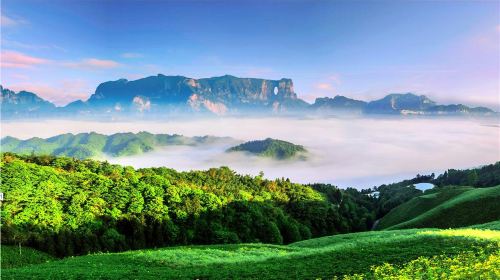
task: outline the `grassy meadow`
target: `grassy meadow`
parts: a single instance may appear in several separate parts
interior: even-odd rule
[[[498,253],[500,249],[500,231],[488,228],[498,229],[500,221],[478,226],[482,229],[467,228],[442,230],[436,229],[420,229],[377,231],[337,235],[313,239],[285,245],[247,244],[172,247],[156,249],[129,251],[120,253],[100,253],[77,257],[70,257],[58,260],[33,258],[38,252],[31,250],[24,251],[20,267],[9,266],[9,259],[18,258],[15,247],[4,246],[2,252],[3,266],[2,279],[159,279],[246,279],[333,279],[337,277],[349,279],[418,279],[416,278],[390,278],[405,269],[412,272],[411,267],[426,267],[430,272],[433,268],[432,263],[437,263],[443,269],[442,273],[456,274],[456,268],[451,266],[461,260],[476,264],[480,260],[484,259],[483,266],[484,273],[483,278],[500,276]]]

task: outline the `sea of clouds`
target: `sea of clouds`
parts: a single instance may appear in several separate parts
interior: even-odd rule
[[[409,118],[338,118],[316,119],[278,118],[214,118],[199,120],[187,120],[119,122],[103,122],[58,120],[1,122],[1,135],[25,139],[36,136],[44,138],[63,133],[96,132],[106,134],[147,131],[153,133],[181,134],[188,136],[229,136],[242,141],[263,139],[269,137],[288,141],[305,146],[309,152],[307,161],[279,161],[252,156],[242,153],[224,153],[232,144],[225,141],[217,144],[195,146],[170,146],[140,155],[116,158],[110,157],[105,158],[110,162],[138,167],[165,166],[180,170],[206,169],[211,167],[228,166],[240,173],[256,175],[262,170],[267,178],[289,178],[293,181],[304,183],[323,182],[345,187],[363,188],[392,182],[419,174],[439,173],[449,168],[469,168],[500,161],[500,127],[497,119]]]

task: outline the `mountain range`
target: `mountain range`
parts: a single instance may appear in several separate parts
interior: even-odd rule
[[[195,79],[182,76],[166,76],[160,74],[132,81],[123,79],[101,83],[87,101],[77,100],[63,107],[59,107],[31,92],[23,91],[16,93],[1,86],[1,114],[3,119],[38,117],[72,117],[123,116],[166,116],[186,114],[229,115],[268,114],[386,114],[405,115],[409,114],[426,115],[496,115],[493,110],[483,107],[470,107],[460,104],[440,105],[425,96],[412,93],[396,93],[390,94],[381,99],[368,102],[341,96],[317,98],[313,104],[308,103],[298,97],[294,90],[292,79],[271,80],[252,78],[240,78],[228,75],[218,77]]]
[[[1,139],[0,144],[2,152],[10,152],[27,155],[31,154],[42,155],[67,156],[82,159],[107,156],[117,157],[135,155],[145,153],[162,147],[171,146],[190,146],[207,145],[217,143],[224,143],[229,144],[238,143],[233,139],[228,137],[200,136],[190,137],[174,134],[152,134],[147,132],[131,133],[117,133],[110,135],[105,135],[92,132],[75,134],[67,133],[44,139],[35,137],[29,139],[23,140],[8,136]]]

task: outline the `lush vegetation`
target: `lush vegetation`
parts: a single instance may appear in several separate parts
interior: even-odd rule
[[[287,245],[243,244],[177,247],[149,250],[130,251],[122,253],[94,254],[13,269],[3,269],[2,276],[6,279],[25,279],[30,278],[53,279],[134,279],[156,279],[160,276],[166,279],[328,279],[345,275],[373,275],[372,267],[377,266],[375,273],[395,274],[394,267],[402,267],[405,279],[417,272],[423,267],[431,271],[436,267],[442,266],[442,273],[450,271],[449,275],[461,271],[472,272],[474,268],[467,267],[468,264],[476,264],[484,260],[480,267],[484,275],[496,274],[500,236],[500,232],[492,230],[464,229],[446,230],[412,230],[378,231],[337,235],[313,239]],[[455,260],[467,260],[461,264]]]
[[[48,262],[56,259],[55,257],[43,252],[31,248],[25,247],[17,246],[1,245],[1,268],[3,269],[26,266],[28,265]]]
[[[498,163],[483,166],[479,168],[461,170],[449,169],[431,182],[438,186],[456,185],[461,186],[461,185],[477,187],[489,187],[493,186],[500,185],[500,162],[496,162]]]
[[[220,141],[228,138],[222,138],[209,136],[199,137],[188,137],[180,135],[158,134],[152,134],[147,132],[131,133],[118,133],[111,135],[105,135],[93,132],[89,133],[80,133],[75,135],[70,133],[58,135],[50,138],[44,139],[36,137],[25,140],[21,140],[13,137],[6,137],[1,140],[2,152],[12,152],[27,155],[33,154],[42,155],[67,156],[82,159],[102,156],[104,154],[112,156],[122,156],[139,154],[153,150],[158,147],[172,145],[195,145]]]
[[[378,229],[381,229],[404,222],[420,215],[438,206],[442,203],[456,196],[474,188],[464,186],[456,187],[448,186],[450,187],[436,188],[433,190],[427,190],[424,195],[420,191],[420,195],[412,198],[408,201],[400,204],[399,206],[394,208],[388,213],[381,218],[377,226]],[[411,187],[406,187],[405,190],[415,190]]]
[[[433,174],[361,191],[351,188],[343,190],[328,184],[296,184],[285,178],[268,180],[260,176],[239,175],[226,167],[214,168],[204,171],[179,172],[166,168],[152,168],[136,169],[89,159],[2,153],[0,165],[1,190],[5,193],[2,208],[2,277],[9,279],[44,278],[49,279],[113,279],[128,278],[157,279],[160,274],[164,278],[187,279],[233,279],[237,278],[262,279],[333,279],[401,279],[452,278],[458,275],[487,278],[497,276],[500,245],[500,210],[498,206],[500,187],[496,174],[500,167],[499,163],[471,170],[447,172],[435,178]],[[378,226],[385,229],[447,227],[458,227],[485,222],[489,223],[454,230],[419,229],[368,231],[381,216]],[[477,174],[474,187],[448,186],[446,182],[463,182],[464,174]],[[436,188],[422,192],[412,185],[421,182],[437,183]],[[378,197],[369,196],[374,191],[380,192]],[[54,257],[76,256],[59,260]]]
[[[268,138],[264,140],[259,140],[246,142],[234,147],[228,149],[228,152],[240,152],[238,151],[247,152],[256,155],[265,157],[269,157],[281,160],[293,158],[301,155],[301,158],[305,158],[303,154],[307,152],[303,146],[280,140]]]
[[[446,255],[442,255],[430,257],[420,257],[402,265],[394,265],[387,263],[377,266],[372,267],[370,273],[364,274],[357,274],[350,276],[345,276],[340,279],[345,280],[383,279],[405,280],[428,279],[500,279],[500,250],[497,250],[492,253],[485,252],[482,248],[477,252],[467,252],[451,257]]]
[[[377,208],[376,210],[378,219],[379,218],[384,216],[388,213],[394,208],[411,199],[418,196],[422,195],[422,191],[417,189],[412,185],[420,183],[428,182],[434,179],[434,174],[429,175],[417,175],[414,179],[404,180],[396,183],[388,184],[384,184],[380,186],[369,189],[364,191],[366,194],[377,190],[378,194]]]
[[[470,227],[470,228],[479,229],[490,229],[500,231],[500,220],[496,220],[498,221],[493,221],[488,223],[475,225]]]
[[[344,191],[334,187],[318,185],[314,187],[292,183],[287,179],[267,180],[260,177],[237,175],[227,167],[213,168],[206,171],[179,172],[166,168],[155,168],[135,169],[99,161],[47,156],[22,156],[4,153],[1,162],[1,186],[5,196],[2,214],[2,240],[4,244],[19,244],[33,247],[57,256],[75,255],[98,251],[117,251],[184,244],[213,244],[246,242],[287,243],[315,237],[370,229],[374,220],[371,198],[352,189]]]
[[[500,209],[499,205],[500,197],[500,186],[495,187],[470,189],[464,188],[446,188],[437,190],[433,193],[417,197],[399,206],[394,209],[379,222],[380,228],[396,229],[403,228],[419,228],[428,227],[445,228],[465,226],[493,221],[500,220]]]
[[[383,217],[396,207],[416,197],[420,196],[424,193],[416,188],[412,185],[420,183],[431,183],[435,185],[439,188],[449,186],[467,186],[479,188],[491,187],[500,185],[500,162],[483,166],[478,168],[461,170],[450,169],[436,177],[434,173],[427,175],[417,175],[415,178],[390,184],[386,184],[362,191],[367,194],[376,191],[378,192],[377,211],[377,218]]]

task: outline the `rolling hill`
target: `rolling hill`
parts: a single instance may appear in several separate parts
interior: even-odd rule
[[[500,207],[498,207],[498,201],[500,201],[500,186],[486,188],[458,187],[448,187],[440,188],[429,194],[416,197],[406,202],[391,210],[387,215],[382,218],[377,226],[378,229],[394,229],[413,228],[434,227],[439,228],[458,227],[493,221],[500,220]]]
[[[160,276],[166,279],[331,279],[337,276],[357,274],[360,278],[347,279],[366,279],[372,274],[387,269],[387,262],[396,267],[407,267],[417,260],[432,260],[425,263],[428,267],[420,266],[420,272],[432,273],[433,263],[438,258],[455,258],[475,264],[474,270],[460,267],[447,267],[440,262],[439,277],[459,272],[463,275],[467,273],[484,276],[500,274],[498,270],[500,231],[485,229],[459,229],[447,230],[425,229],[413,229],[409,230],[381,231],[346,234],[317,238],[288,245],[244,244],[177,247],[131,251],[120,253],[102,253],[68,258],[14,268],[3,269],[2,273],[3,279],[94,279],[98,278],[111,279],[156,279]],[[14,258],[15,250],[2,250],[4,259]],[[482,262],[492,266],[481,266]],[[494,223],[485,227],[495,227]],[[374,273],[372,266],[377,266]]]

